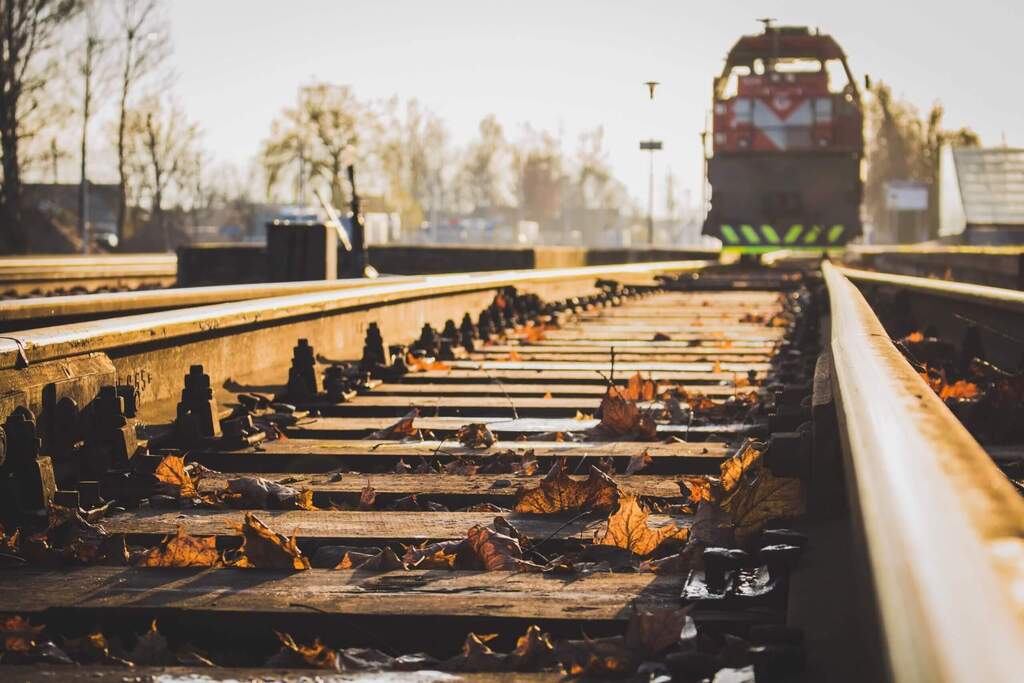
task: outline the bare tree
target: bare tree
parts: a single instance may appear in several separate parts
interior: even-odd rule
[[[502,186],[505,178],[501,164],[502,157],[507,148],[503,130],[495,115],[491,114],[480,121],[479,128],[480,138],[470,146],[462,171],[463,180],[470,200],[476,209],[489,209],[499,205],[504,194]]]
[[[308,201],[307,184],[325,183],[330,191],[332,203],[338,207],[345,206],[347,182],[345,174],[346,161],[358,151],[361,130],[368,128],[372,115],[366,107],[357,100],[350,87],[327,84],[314,84],[300,89],[297,107],[287,109],[273,123],[270,137],[264,142],[261,159],[267,181],[267,193],[271,196],[275,187],[288,180],[294,180],[295,196],[300,203]]]
[[[512,153],[516,192],[520,210],[524,218],[542,223],[550,224],[562,211],[563,193],[563,169],[565,164],[558,139],[548,132],[539,132],[525,125],[522,139],[512,147]]]
[[[80,49],[76,66],[82,83],[81,106],[80,174],[78,197],[78,230],[82,238],[84,252],[88,252],[90,248],[88,190],[88,135],[93,109],[98,77],[100,73],[101,60],[107,44],[100,34],[98,8],[95,2],[91,2],[86,5],[84,16],[85,37]]]
[[[2,187],[0,191],[0,222],[7,226],[7,248],[16,253],[27,249],[27,239],[21,213],[21,161],[18,148],[25,137],[24,122],[36,107],[37,95],[46,82],[46,73],[37,62],[41,54],[52,46],[52,40],[59,28],[75,15],[79,8],[77,0],[0,0],[0,165],[2,169]]]
[[[199,130],[197,124],[188,122],[182,109],[174,104],[166,105],[154,96],[145,100],[140,107],[128,110],[125,124],[126,166],[137,174],[133,179],[149,203],[152,225],[163,238],[165,249],[170,247],[165,211],[165,199],[172,190],[184,195],[190,192],[196,165]]]
[[[117,214],[117,232],[119,240],[124,238],[128,204],[126,139],[130,97],[139,81],[163,62],[169,52],[169,43],[165,25],[159,13],[162,0],[120,0],[119,28],[123,62],[122,64],[117,141],[118,170],[120,187]]]

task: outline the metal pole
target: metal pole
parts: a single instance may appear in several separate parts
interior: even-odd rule
[[[654,221],[653,217],[654,197],[653,174],[653,166],[654,148],[649,151],[649,200],[648,223],[648,243],[653,246],[654,242]]]

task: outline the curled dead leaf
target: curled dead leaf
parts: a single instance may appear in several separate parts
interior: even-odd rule
[[[486,570],[491,571],[510,571],[518,569],[522,563],[523,557],[522,549],[517,539],[479,525],[475,525],[468,530],[466,539],[470,550],[474,553]]]
[[[628,400],[636,402],[649,402],[654,400],[657,394],[657,384],[650,378],[644,379],[639,371],[630,377],[622,397]]]
[[[406,547],[402,560],[408,568],[427,569],[438,569],[449,570],[454,569],[460,551],[465,545],[464,539],[430,544],[425,543],[418,547]]]
[[[641,453],[633,455],[630,459],[625,470],[625,474],[629,475],[637,473],[643,470],[654,461],[647,448]]]
[[[366,438],[377,440],[386,440],[412,438],[419,438],[420,434],[418,429],[414,427],[414,421],[419,415],[419,409],[414,407],[408,413],[395,423],[384,429],[373,432]]]
[[[686,541],[689,532],[688,528],[679,528],[672,522],[660,527],[652,527],[648,525],[649,513],[640,504],[635,494],[620,497],[618,508],[608,518],[606,528],[595,535],[595,543],[602,545],[611,545],[625,549],[639,556],[645,556],[651,554],[664,542],[671,540],[682,542]]]
[[[463,445],[469,448],[487,448],[493,445],[497,441],[496,437],[486,424],[480,423],[470,423],[458,429],[455,435],[456,439]]]
[[[310,668],[339,671],[343,670],[336,651],[326,647],[317,638],[311,646],[300,645],[289,634],[275,631],[275,633],[282,644],[282,651],[272,659],[272,665],[281,665],[302,666]]]
[[[374,509],[376,498],[376,491],[368,482],[361,491],[358,506],[358,510],[363,511],[370,511]]]
[[[159,545],[145,552],[135,563],[139,567],[213,567],[220,565],[220,558],[216,546],[216,536],[193,536],[186,533],[184,527],[179,527],[176,534],[165,537]]]
[[[803,512],[803,497],[800,479],[775,477],[767,467],[759,460],[752,468],[747,470],[735,488],[722,502],[721,507],[731,515],[735,528],[736,539],[742,544],[751,539],[764,528],[767,522],[774,519],[792,517]]]
[[[241,525],[237,528],[243,536],[243,543],[239,553],[239,558],[231,565],[238,567],[251,567],[263,569],[285,569],[304,570],[310,568],[309,561],[298,548],[295,537],[287,538],[283,535],[275,532],[251,512],[247,512]]]

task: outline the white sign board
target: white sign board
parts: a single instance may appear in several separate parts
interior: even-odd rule
[[[886,181],[885,186],[885,197],[886,209],[894,211],[923,211],[928,209],[928,186],[925,182],[913,181]]]

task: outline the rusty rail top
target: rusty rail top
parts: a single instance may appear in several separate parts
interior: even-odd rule
[[[847,275],[850,271],[825,263],[823,271],[831,302],[832,327],[831,344],[835,371],[833,382],[839,398],[839,416],[859,511],[869,545],[868,550],[892,673],[898,681],[1020,681],[1024,661],[1024,502],[986,453],[896,349],[878,319]]]
[[[1019,313],[1024,312],[1024,292],[1020,291],[997,287],[914,276],[875,272],[841,266],[834,266],[835,270],[854,282],[894,286],[926,294],[968,302]]]
[[[700,269],[712,263],[707,261],[670,261],[561,269],[488,272],[437,276],[380,284],[376,283],[340,291],[333,289],[113,318],[19,332],[0,337],[0,370],[18,367],[22,354],[30,363],[142,344],[167,343],[171,339],[214,331],[223,332],[232,328],[278,324],[285,320],[361,307],[370,307],[403,301],[492,289],[512,285],[525,285],[606,277],[643,276]]]
[[[29,298],[0,301],[0,321],[28,321],[46,318],[59,318],[113,314],[125,315],[142,312],[222,303],[320,291],[332,291],[366,286],[369,282],[364,279],[339,279],[341,280],[228,285],[146,290],[134,292],[118,292]],[[392,276],[372,281],[377,284],[412,280],[414,276]]]

